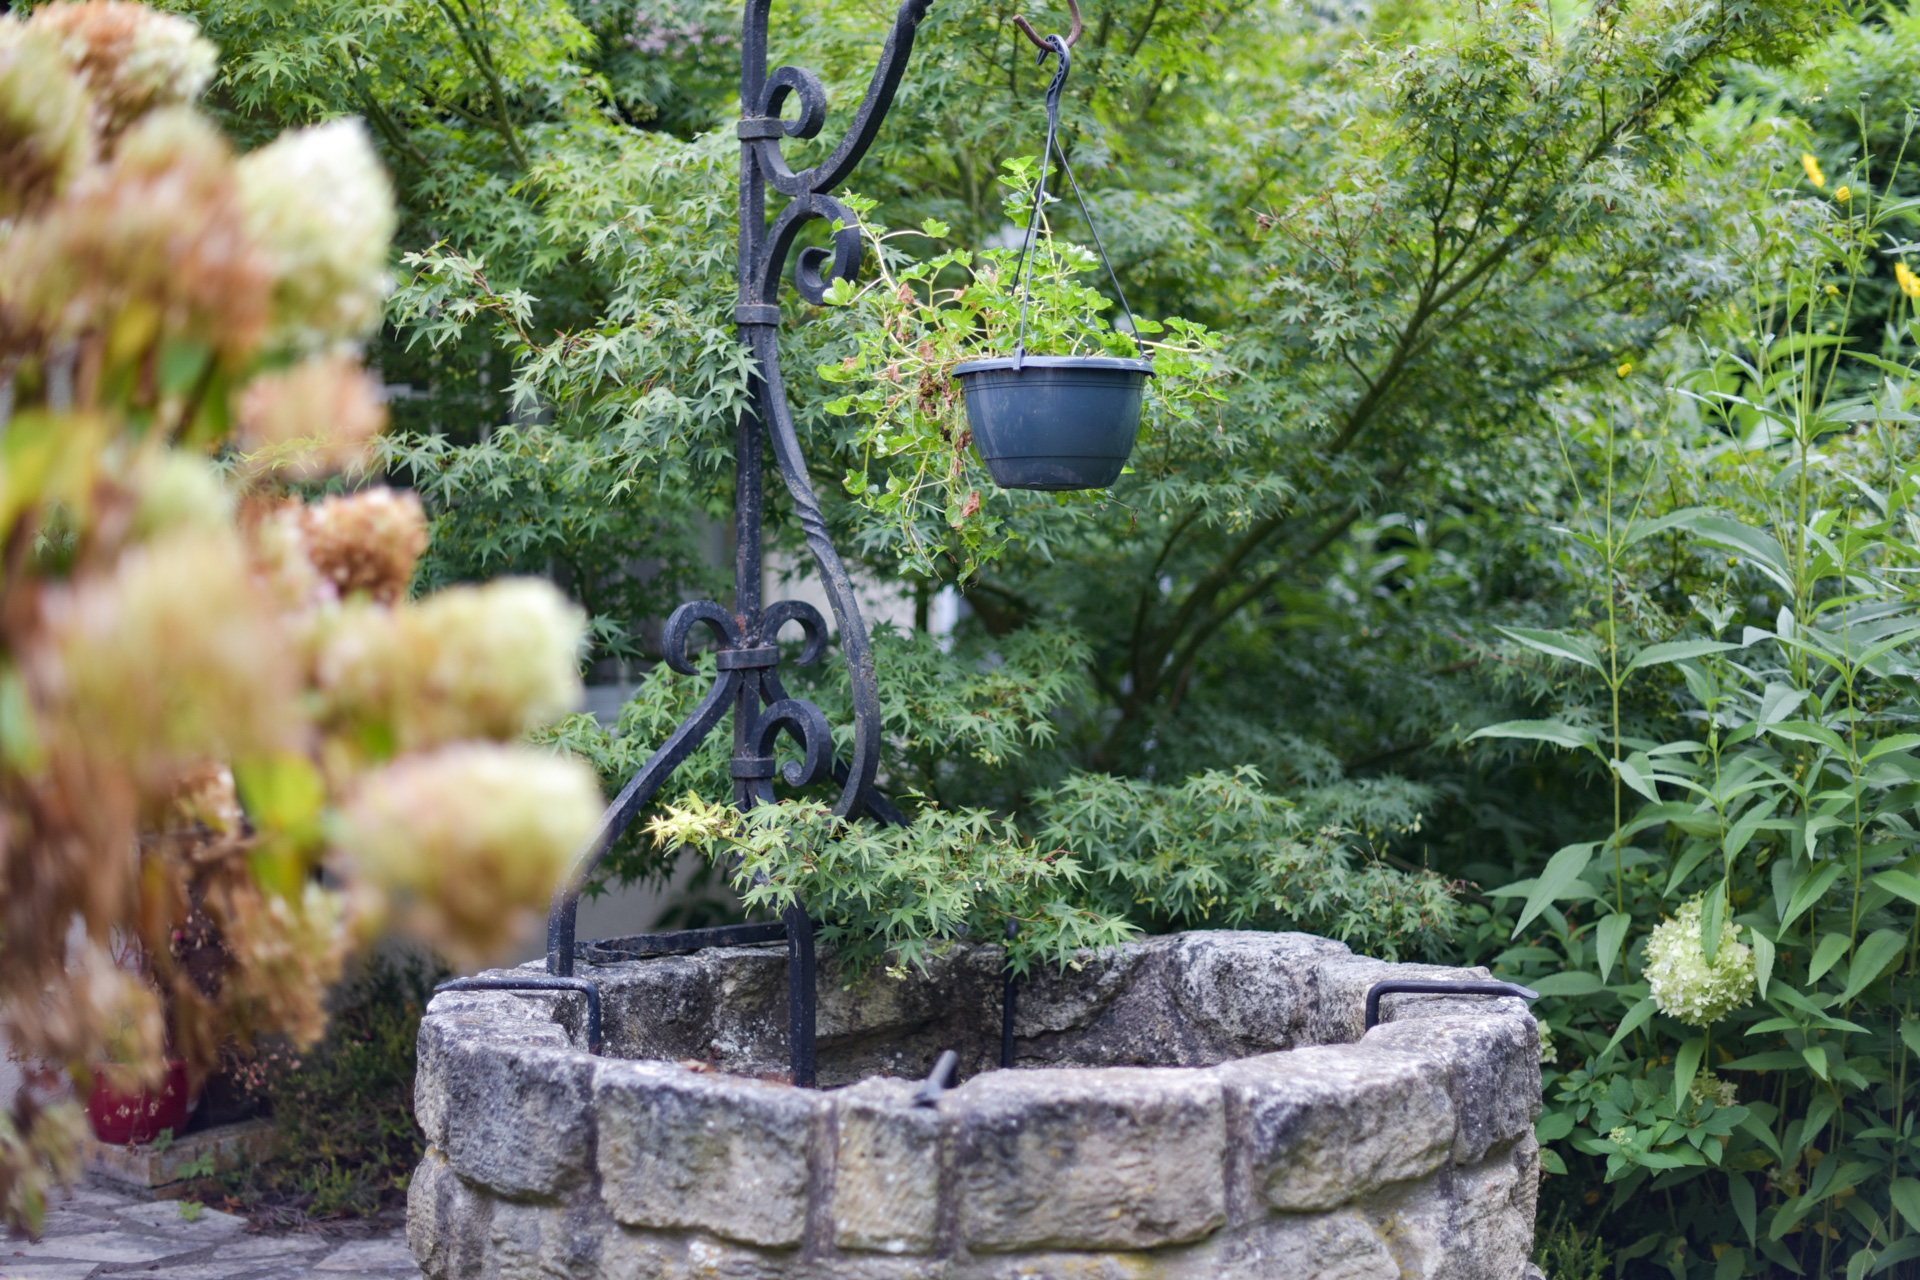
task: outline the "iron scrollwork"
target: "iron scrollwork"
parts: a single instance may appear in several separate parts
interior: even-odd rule
[[[743,17],[739,264],[736,326],[758,369],[736,429],[736,593],[732,612],[711,601],[684,604],[670,616],[664,633],[664,661],[676,673],[693,674],[692,632],[704,626],[717,646],[717,679],[698,706],[621,790],[557,892],[549,916],[547,970],[558,978],[573,974],[578,901],[588,876],[675,770],[731,709],[734,723],[734,802],[743,810],[773,801],[775,775],[795,787],[832,779],[841,785],[834,813],[898,823],[904,819],[875,788],[882,723],[869,633],[810,481],[784,390],[777,339],[780,285],[792,255],[796,290],[818,304],[833,280],[854,277],[863,255],[854,213],[830,194],[854,169],[873,141],[897,90],[929,0],[903,0],[865,95],[844,136],[822,162],[795,174],[781,150],[786,139],[818,137],[827,117],[827,94],[814,73],[790,65],[766,72],[769,0],[747,0]],[[782,601],[762,608],[763,451],[769,445],[807,540],[837,627],[852,689],[854,740],[849,761],[836,762],[829,724],[817,705],[787,695],[779,678],[778,634],[790,622],[805,634],[801,665],[818,662],[826,650],[828,627],[817,609],[800,601]],[[802,904],[784,913],[789,956],[792,1071],[795,1084],[811,1085],[814,1077],[814,995],[812,926]],[[793,249],[802,227],[817,219],[839,224],[828,248]],[[799,759],[777,762],[775,745],[783,733],[800,746]],[[768,225],[767,189],[790,199]],[[781,119],[790,99],[798,108],[795,119]],[[727,941],[717,929],[709,946]]]

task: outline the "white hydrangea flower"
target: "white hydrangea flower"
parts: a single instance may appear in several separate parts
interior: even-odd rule
[[[529,916],[545,907],[559,878],[589,837],[600,814],[600,794],[594,772],[579,760],[521,746],[463,743],[429,754],[404,756],[363,779],[336,832],[339,849],[385,900],[363,900],[362,910],[377,912],[461,964],[479,964],[511,942]]]
[[[388,248],[396,223],[392,189],[362,125],[354,119],[288,133],[240,160],[239,177],[248,231],[273,260],[275,320],[283,338],[297,345],[315,346],[364,334],[376,322],[390,282],[386,270]]]
[[[197,24],[187,17],[144,9],[121,68],[121,77],[131,86],[147,92],[155,104],[191,102],[198,99],[212,81],[217,68],[217,48],[203,37]]]
[[[1750,948],[1736,940],[1743,927],[1729,923],[1723,930],[1715,961],[1708,964],[1700,938],[1702,901],[1696,898],[1681,908],[1677,916],[1654,928],[1647,945],[1647,977],[1652,997],[1661,1011],[1691,1025],[1704,1026],[1716,1022],[1751,1000],[1756,984],[1755,962]]]

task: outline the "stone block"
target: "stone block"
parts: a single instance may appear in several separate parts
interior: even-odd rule
[[[571,1046],[567,1031],[553,1022],[550,1010],[507,992],[444,992],[432,997],[418,1032],[415,1096],[416,1119],[430,1144],[446,1149],[448,1089],[442,1062],[451,1048],[462,1043],[475,1047],[509,1044],[563,1048]]]
[[[490,1221],[484,1263],[474,1280],[599,1280],[602,1242],[616,1233],[602,1206],[589,1198],[574,1204],[544,1205],[507,1202],[498,1205]]]
[[[929,1253],[936,1243],[940,1206],[940,1115],[933,1109],[913,1105],[918,1086],[906,1080],[868,1079],[835,1095],[837,1142],[833,1200],[834,1240],[840,1249],[901,1254]]]
[[[1489,1148],[1530,1132],[1542,1106],[1538,1027],[1531,1015],[1485,1016],[1459,1010],[1382,1024],[1366,1035],[1365,1046],[1380,1052],[1396,1054],[1436,1066],[1453,1104],[1457,1125],[1451,1160],[1462,1165],[1478,1162]]]
[[[728,1239],[766,1246],[793,1246],[804,1237],[810,1188],[809,1138],[816,1109],[833,1105],[828,1096],[783,1085],[695,1071],[671,1064],[611,1062],[604,1064],[597,1083],[598,1161],[604,1199],[616,1220],[633,1227],[704,1230]]]
[[[1456,1127],[1454,1110],[1439,1070],[1413,1057],[1373,1052],[1359,1046],[1329,1046],[1289,1051],[1234,1063],[1220,1069],[1235,1125],[1236,1158],[1244,1159],[1249,1189],[1273,1208],[1294,1212],[1331,1209],[1386,1184],[1422,1177],[1439,1168],[1453,1149]]]
[[[441,1150],[429,1147],[408,1185],[407,1239],[409,1247],[427,1280],[472,1280],[483,1267],[493,1211],[498,1202],[495,1198],[467,1187],[457,1176]]]
[[[1403,1272],[1390,1244],[1372,1222],[1351,1208],[1322,1213],[1272,1215],[1236,1232],[1223,1233],[1195,1247],[1170,1255],[1156,1274],[1170,1280],[1217,1280],[1224,1276],[1282,1280],[1416,1280]],[[1476,1280],[1508,1280],[1490,1275]]]
[[[591,1164],[592,1140],[591,1099],[596,1059],[575,1051],[501,1043],[481,1044],[464,1037],[440,1048],[436,1063],[437,1082],[445,1091],[445,1151],[457,1174],[511,1197],[551,1197],[580,1181]]]
[[[1305,934],[1220,930],[1189,933],[1175,936],[1174,990],[1182,1009],[1198,1024],[1218,1034],[1231,1056],[1241,1057],[1291,1047],[1306,1026],[1314,1004],[1314,971],[1320,961],[1351,955],[1342,943]]]
[[[1531,1133],[1494,1151],[1475,1165],[1448,1168],[1435,1178],[1386,1191],[1360,1207],[1392,1252],[1405,1280],[1520,1280],[1530,1263],[1539,1176],[1537,1143]]]
[[[1225,1114],[1218,1080],[1213,1072],[1126,1068],[991,1073],[942,1098],[940,1109],[958,1121],[956,1167],[959,1227],[968,1246],[979,1252],[1025,1248],[1142,1249],[1199,1238],[1225,1222]]]

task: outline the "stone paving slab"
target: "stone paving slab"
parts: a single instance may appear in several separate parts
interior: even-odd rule
[[[0,1280],[255,1280],[420,1280],[420,1273],[400,1233],[344,1242],[312,1234],[251,1235],[246,1219],[205,1207],[189,1222],[177,1201],[143,1201],[92,1185],[54,1193],[41,1239],[0,1236]]]

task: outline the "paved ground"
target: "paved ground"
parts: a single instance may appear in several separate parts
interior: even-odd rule
[[[191,1222],[184,1219],[178,1202],[146,1202],[81,1184],[67,1192],[54,1191],[44,1233],[38,1241],[0,1236],[0,1280],[91,1280],[120,1275],[129,1280],[420,1280],[418,1269],[399,1234],[344,1242],[310,1234],[266,1235],[250,1233],[245,1219],[206,1208]]]

